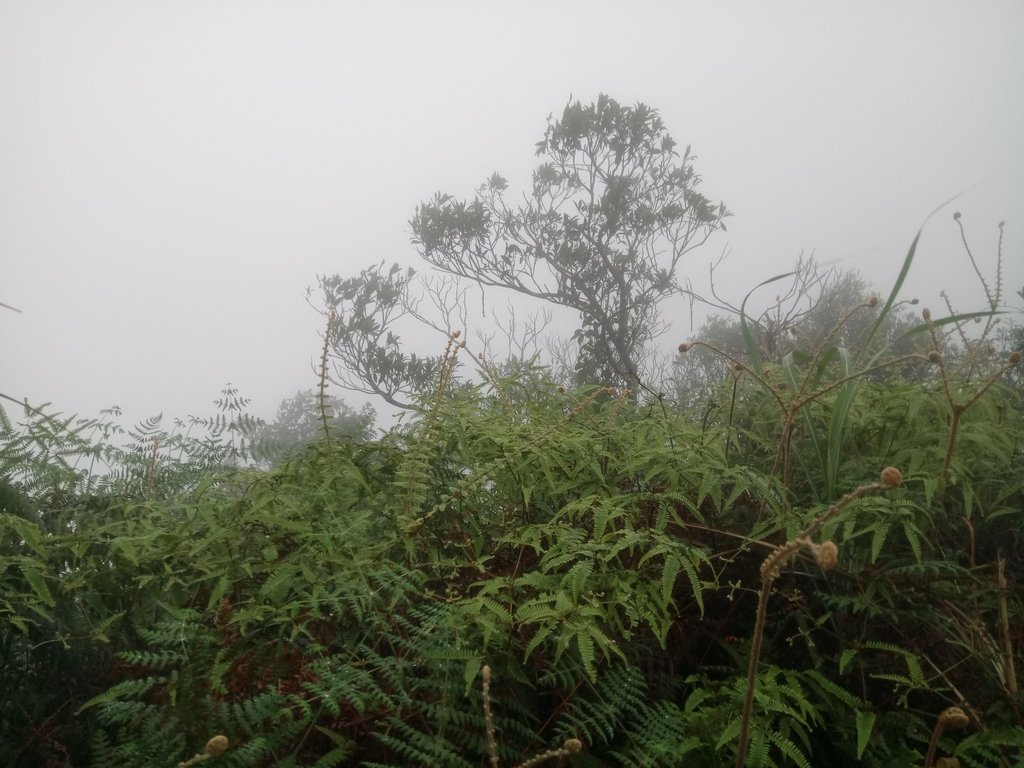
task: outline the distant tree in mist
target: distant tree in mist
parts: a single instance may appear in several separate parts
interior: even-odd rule
[[[265,460],[273,465],[293,455],[309,444],[324,438],[324,429],[317,392],[311,389],[298,392],[293,397],[282,400],[274,420],[264,425],[260,437]],[[340,398],[328,397],[328,427],[332,438],[338,438],[357,442],[373,439],[376,411],[366,403],[358,411],[347,404]]]
[[[573,337],[578,344],[577,376],[580,383],[640,385],[650,342],[663,330],[658,308],[662,300],[681,290],[677,274],[682,257],[721,227],[728,212],[723,204],[714,204],[696,190],[702,179],[696,174],[689,146],[680,156],[657,111],[641,104],[628,108],[602,94],[594,104],[568,103],[559,120],[551,121],[535,152],[543,160],[533,173],[532,186],[519,201],[509,201],[507,180],[495,172],[478,190],[473,201],[461,201],[441,192],[418,208],[411,222],[414,241],[423,259],[440,271],[490,287],[508,289],[578,311],[582,324]]]
[[[878,314],[866,304],[877,293],[857,272],[822,266],[812,258],[799,258],[788,279],[767,308],[756,314],[746,307],[748,327],[759,354],[766,363],[780,363],[785,355],[797,351],[810,355],[820,349],[829,347],[844,348],[853,352],[886,350],[889,358],[926,351],[927,341],[923,335],[903,336],[920,322],[919,317],[908,309],[909,301],[895,308],[888,314],[870,342],[871,350],[865,349]],[[729,358],[747,362],[748,354],[740,323],[740,308],[718,299],[716,306],[724,312],[712,314],[698,330],[693,338],[724,353],[727,357],[701,345],[674,359],[670,376],[670,388],[676,401],[685,407],[697,406],[726,379],[731,363]],[[910,380],[920,380],[927,375],[927,365],[919,361],[912,362],[864,376],[870,380],[899,375]]]
[[[363,270],[353,277],[323,276],[318,279],[324,313],[329,319],[327,333],[328,363],[334,364],[329,376],[333,382],[346,389],[380,397],[389,404],[401,408],[414,408],[417,394],[429,386],[439,370],[441,356],[403,352],[395,324],[410,313],[411,300],[409,291],[415,271],[394,265],[386,269],[382,264]]]
[[[468,202],[440,193],[418,207],[410,223],[414,243],[423,259],[451,281],[466,280],[483,288],[504,289],[577,311],[581,322],[572,337],[576,347],[575,378],[579,384],[642,386],[651,342],[665,329],[658,310],[662,300],[682,290],[678,274],[682,258],[723,226],[729,211],[702,195],[689,146],[680,154],[656,110],[641,104],[629,108],[602,94],[592,105],[569,101],[558,120],[551,119],[535,153],[542,159],[534,172],[530,189],[514,201],[507,181],[495,172]],[[386,402],[403,407],[414,405],[414,394],[432,381],[440,358],[404,353],[394,325],[409,313],[421,319],[410,292],[413,272],[395,266],[386,271],[381,265],[353,277],[321,277],[324,315],[333,317],[328,335],[330,355],[336,365],[334,381],[348,388],[381,396]],[[430,295],[436,305],[443,304],[442,288]]]

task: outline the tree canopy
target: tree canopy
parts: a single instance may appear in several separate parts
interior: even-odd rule
[[[593,104],[568,103],[559,120],[550,120],[535,153],[543,160],[533,173],[531,187],[518,203],[510,201],[508,181],[496,172],[479,188],[473,200],[463,201],[443,192],[419,206],[411,222],[413,240],[424,260],[438,270],[494,288],[504,288],[579,311],[582,325],[574,334],[581,350],[576,370],[581,383],[640,384],[646,348],[661,328],[658,303],[681,289],[676,275],[683,255],[706,241],[729,214],[723,203],[714,204],[697,190],[700,182],[689,145],[680,156],[657,111],[641,103],[629,108],[602,94]]]
[[[665,328],[658,310],[663,300],[682,290],[679,273],[683,257],[723,227],[729,210],[698,192],[701,183],[689,145],[680,153],[657,111],[643,104],[625,106],[603,94],[592,104],[569,101],[558,120],[550,118],[535,154],[541,159],[528,190],[515,200],[507,180],[497,172],[491,175],[468,201],[440,191],[417,208],[410,222],[412,241],[423,260],[441,275],[442,282],[426,286],[427,291],[448,322],[465,294],[452,286],[462,280],[485,289],[503,289],[577,312],[580,321],[573,334],[575,383],[638,389],[649,382],[649,345]],[[417,393],[432,385],[441,357],[404,352],[396,326],[403,317],[414,316],[447,335],[453,326],[427,320],[417,309],[413,270],[380,264],[351,277],[327,276],[319,278],[323,314],[329,318],[328,348],[335,365],[332,380],[351,390],[374,394],[401,408],[415,407]]]
[[[295,393],[293,397],[284,399],[279,406],[274,420],[262,426],[259,436],[262,442],[262,458],[273,466],[314,442],[325,437],[325,430],[318,395],[312,388]],[[327,430],[330,436],[353,441],[364,441],[373,438],[373,425],[376,415],[374,409],[367,404],[357,411],[339,398],[328,396],[325,404],[327,408]]]

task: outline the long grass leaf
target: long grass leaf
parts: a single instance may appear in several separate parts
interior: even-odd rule
[[[806,433],[810,440],[814,452],[814,456],[819,470],[825,470],[825,457],[811,415],[809,405],[805,404],[800,410],[805,424]],[[799,372],[797,366],[797,359],[798,355],[794,352],[789,352],[782,358],[782,368],[791,391],[795,393],[800,393]],[[814,488],[813,481],[809,487]],[[806,467],[805,463],[801,461],[802,465]]]
[[[962,313],[938,319],[931,320],[931,326],[938,327],[962,322],[978,318],[989,318],[995,315],[1006,314],[1002,311],[978,311],[980,312]],[[902,339],[928,331],[929,323],[922,323],[912,327],[899,337]]]
[[[833,407],[829,425],[827,453],[826,480],[826,498],[830,501],[837,497],[838,477],[846,428],[849,421],[849,415],[858,390],[859,380],[850,379],[840,389]],[[849,376],[852,365],[851,356],[847,348],[836,348],[841,363],[840,372],[841,377]]]
[[[751,331],[746,311],[746,305],[751,296],[760,288],[773,282],[792,276],[795,272],[786,272],[772,277],[760,283],[746,294],[740,308],[740,328],[747,354],[753,368],[759,372],[764,364],[760,351]]]
[[[916,253],[920,238],[927,223],[935,214],[967,192],[968,189],[950,198],[931,211],[922,223],[911,244],[905,257],[898,276],[886,301],[879,313],[869,332],[868,336],[858,355],[858,359],[869,350],[871,343],[897,300],[900,292],[908,274]]]

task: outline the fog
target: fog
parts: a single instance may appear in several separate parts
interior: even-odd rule
[[[407,228],[415,207],[439,189],[466,198],[492,171],[502,172],[513,191],[527,186],[548,114],[558,115],[570,96],[588,103],[604,92],[624,104],[642,102],[659,110],[673,138],[696,153],[703,193],[732,210],[727,229],[689,257],[683,273],[703,287],[709,263],[728,250],[718,287],[738,299],[757,282],[789,268],[801,252],[861,273],[878,288],[888,289],[918,228],[933,209],[960,194],[928,222],[906,293],[941,309],[937,291],[948,287],[961,311],[984,308],[984,297],[950,217],[960,210],[982,266],[994,270],[998,222],[1006,220],[1004,254],[1008,296],[1024,285],[1024,157],[1023,6],[1020,2],[776,3],[190,2],[0,2],[0,301],[22,311],[0,310],[0,393],[87,416],[118,403],[129,422],[160,412],[169,416],[206,415],[224,383],[234,382],[259,414],[270,418],[281,399],[313,385],[321,319],[304,298],[318,274],[350,274],[382,260],[420,267]],[[678,322],[665,341],[672,346],[692,332],[680,303]],[[424,334],[419,352],[441,353],[444,338]],[[334,391],[355,405],[362,397]]]

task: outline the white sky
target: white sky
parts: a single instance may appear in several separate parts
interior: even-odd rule
[[[981,309],[983,296],[957,241],[951,211],[963,211],[976,254],[994,266],[997,222],[1007,220],[1004,258],[1009,297],[1024,284],[1024,87],[1023,2],[515,2],[92,1],[0,0],[0,300],[24,312],[0,311],[0,393],[87,415],[120,403],[129,422],[161,411],[170,416],[208,415],[223,384],[233,381],[268,418],[282,398],[314,384],[310,361],[318,354],[320,318],[304,301],[317,273],[348,275],[381,260],[417,265],[406,225],[416,205],[440,189],[464,198],[495,169],[507,177],[513,190],[526,186],[548,113],[559,114],[570,94],[588,103],[602,91],[623,103],[655,106],[679,145],[693,144],[705,194],[733,210],[728,229],[690,257],[689,270],[699,283],[723,247],[733,251],[722,279],[736,298],[757,282],[789,268],[801,250],[861,271],[881,289],[889,286],[923,217],[949,197],[970,190],[927,226],[909,290],[939,311],[938,289],[947,286],[962,310]],[[688,322],[679,322],[669,344],[690,336]],[[443,338],[427,337],[426,354],[443,350]]]

